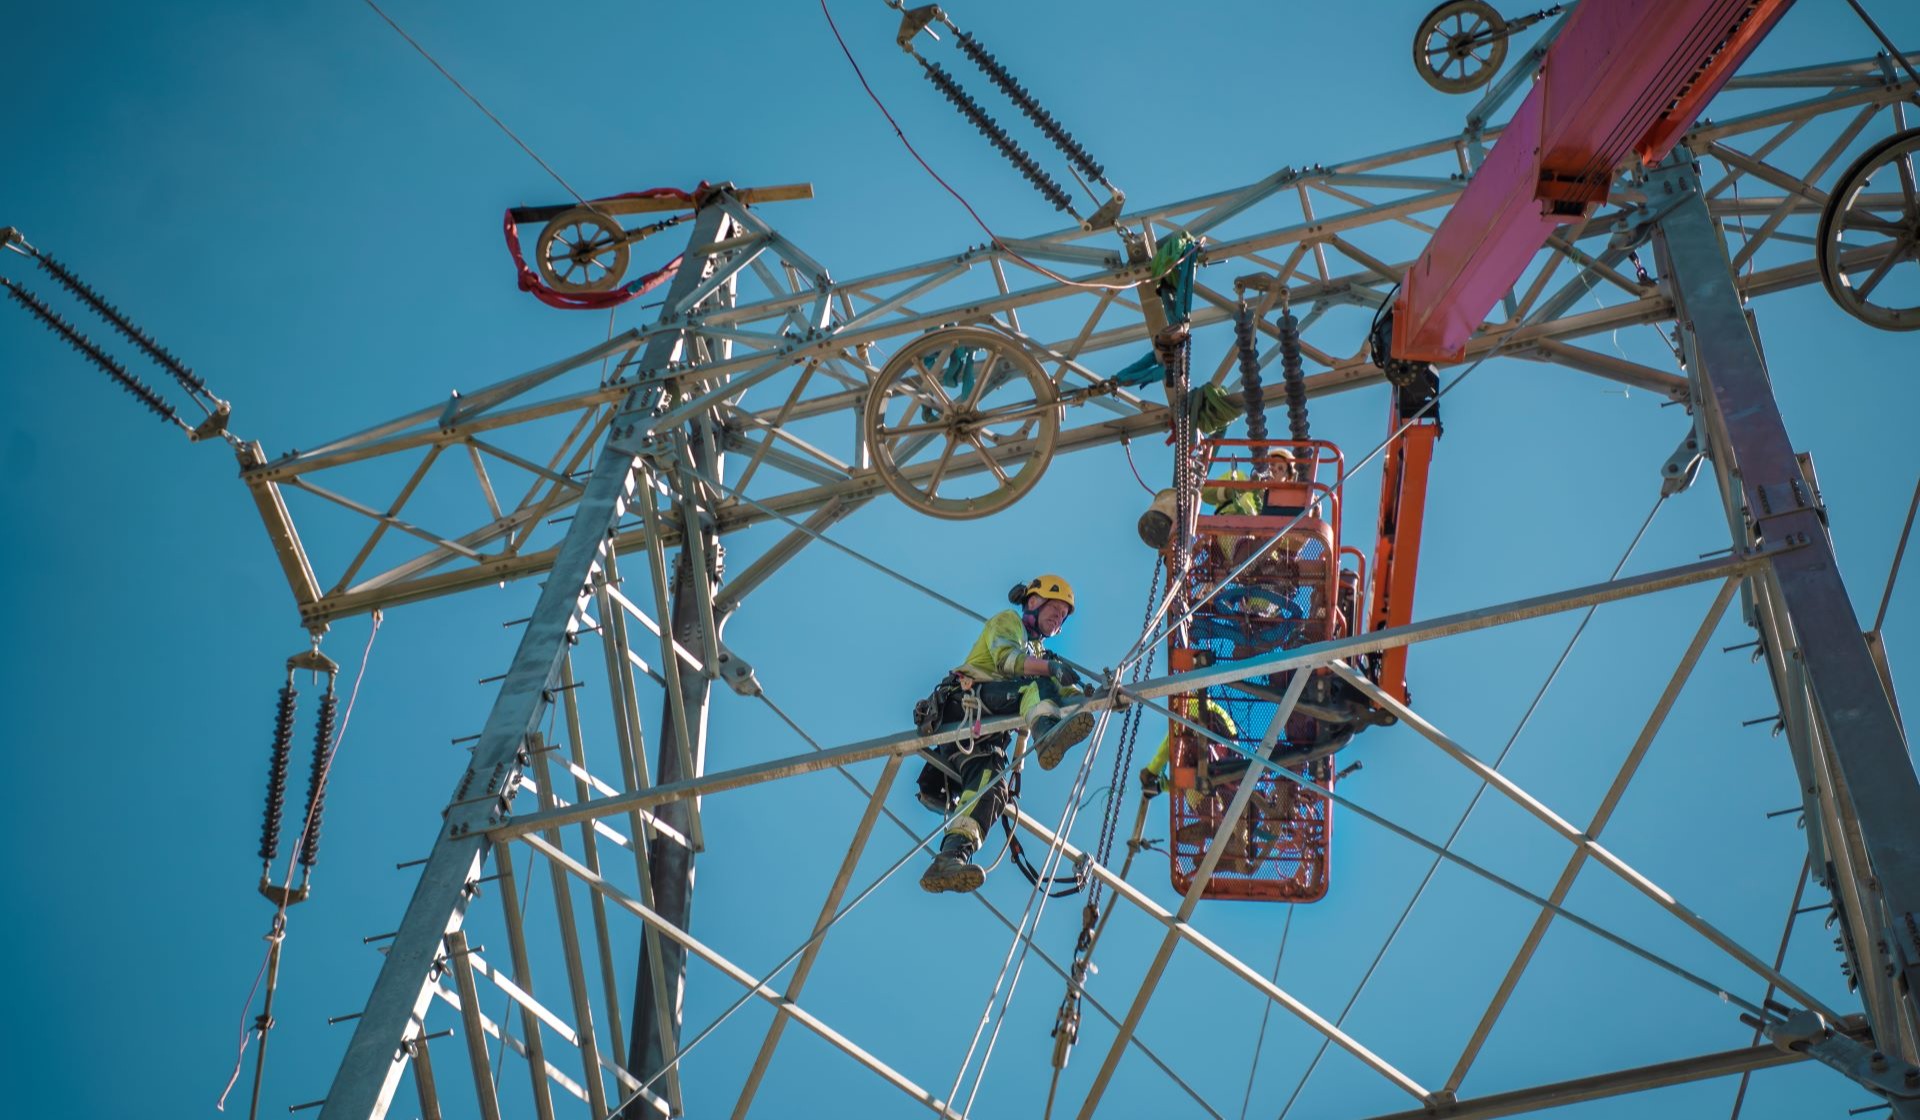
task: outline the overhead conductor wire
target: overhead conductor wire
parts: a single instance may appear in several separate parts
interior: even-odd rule
[[[975,208],[931,166],[906,137],[903,130],[869,83],[834,21],[825,0],[819,0],[822,12],[836,40],[864,90],[889,123],[897,137],[923,169],[962,206],[986,234],[996,249],[1029,268],[1058,283],[1077,288],[1106,291],[1120,291],[1136,289],[1135,283],[1110,283],[1072,280],[1042,266],[1011,249],[988,225]]]
[[[1113,713],[1112,708],[1103,711],[1085,750],[1039,875],[1035,877],[1028,899],[1028,908],[1033,908],[1036,895],[1040,898],[1031,927],[1023,934],[1016,931],[1015,943],[1019,951],[1012,982],[1002,1002],[978,1072],[962,1113],[964,1119],[970,1112],[984,1079],[993,1051],[1006,1017],[1046,905],[1053,894],[1040,889],[1042,883],[1051,881],[1056,875],[1068,835],[1076,824],[1079,813],[1091,799],[1085,792]],[[1098,898],[1094,887],[1088,886],[1088,907],[1097,907]],[[1058,1068],[1049,1090],[1048,1111],[1049,1115],[1058,1075]],[[1102,836],[1114,823],[1103,814]],[[1109,788],[1109,807],[1119,791]],[[1129,733],[1123,729],[1123,747],[1127,745]],[[1080,986],[1070,977],[1068,981],[1070,989]],[[960,1075],[964,1076],[966,1065],[964,1061]],[[1013,954],[1015,946],[1009,946],[1009,956]],[[993,996],[990,992],[988,1004],[991,1008]],[[1100,858],[1107,858],[1103,847]],[[971,1046],[966,1061],[971,1060]]]
[[[1240,1113],[1240,1120],[1245,1120],[1247,1113],[1263,1048],[1265,1035],[1273,1006],[1273,1000],[1262,999],[1263,1010],[1261,1022]],[[1280,970],[1289,936],[1293,917],[1299,908],[1295,906],[1288,906],[1281,937],[1269,982],[1277,986]]]
[[[1811,860],[1810,854],[1804,861],[1788,908],[1781,940],[1773,966],[1776,973],[1782,968],[1798,915],[1801,901],[1810,876]],[[1730,1120],[1739,1120],[1747,1090],[1751,1078],[1752,1068],[1743,1069],[1734,1101]],[[1763,1006],[1771,999],[1777,987],[1770,981],[1761,1002]],[[1756,1026],[1750,1045],[1757,1046],[1764,1032],[1763,1026]]]
[[[687,473],[701,482],[748,504],[819,541],[957,611],[976,621],[985,621],[984,616],[953,599],[899,571],[885,565],[805,524],[777,511],[736,489],[714,481],[695,468],[689,468]],[[1213,1117],[1219,1115],[1161,1059],[1142,1044],[1140,1049]],[[758,695],[779,717],[815,750],[821,749],[816,741],[762,692]],[[1017,936],[1025,924],[1024,917],[1017,926],[995,910],[995,914],[1004,923],[1014,927]],[[1115,1022],[1112,1015],[1103,1006],[1087,997],[1096,1009],[1111,1022]],[[1059,847],[1050,845],[1050,859],[1057,865]],[[858,787],[860,782],[842,768],[836,768]],[[889,811],[888,816],[904,829],[912,830]],[[1048,964],[1063,976],[1067,975],[1049,959]],[[1031,948],[1031,935],[1027,935],[1026,944]],[[1084,672],[1085,666],[1075,666]]]
[[[1225,1120],[1208,1102],[1153,1050],[1142,1042],[1136,1034],[1129,1039],[1130,1044],[1136,1047],[1214,1120]],[[762,691],[755,694],[816,753],[825,749]],[[996,907],[982,892],[975,891],[969,895],[984,907],[1004,926],[1018,935],[1019,927]],[[863,795],[871,797],[871,790],[845,766],[834,766],[835,770]],[[1113,1026],[1118,1026],[1119,1020],[1099,1001],[1083,991],[1082,998]],[[890,809],[883,808],[883,813],[901,830],[911,836],[917,836],[916,831]],[[1042,950],[1039,957],[1059,976],[1071,982],[1070,974]]]
[[[216,1110],[224,1111],[226,1100],[241,1073],[246,1050],[255,1032],[247,1026],[247,1017],[273,951],[272,945],[284,936],[285,919],[289,900],[284,892],[277,906],[267,939],[270,945],[243,1008],[235,1064],[230,1077],[216,1103]],[[326,755],[325,764],[319,780],[324,783],[346,734],[370,656],[371,650],[383,618],[382,612],[376,609],[372,614],[372,624],[343,714]],[[315,803],[310,799],[305,824],[291,846],[285,881],[290,884],[307,837],[314,834]]]
[[[1597,611],[1597,605],[1588,607],[1556,661],[1491,766],[1498,770],[1533,717]],[[1443,857],[1436,855],[1335,1022],[1336,1027],[1342,1025],[1362,994],[1438,870]],[[1659,496],[1608,577],[1609,581],[1618,578],[1644,537],[1666,498],[1664,491]],[[1442,846],[1450,851],[1490,784],[1483,779]],[[1326,1052],[1327,1041],[1324,1037],[1319,1048],[1279,1114],[1283,1119],[1294,1104]]]
[[[1023,970],[1026,956],[1052,893],[1040,889],[1055,873],[1063,855],[1065,839],[1077,821],[1083,794],[1112,714],[1110,709],[1102,712],[1083,756],[1046,857],[1029,891],[1027,909],[1033,914],[1031,927],[1017,931],[1001,970],[1001,977],[1005,976],[1009,964],[1013,964],[1013,977],[994,1020],[993,1029],[962,1113],[963,1118],[968,1115],[985,1077],[991,1057]],[[985,1027],[1001,982],[997,977],[981,1020],[955,1082],[955,1096],[978,1043],[981,1029]],[[1022,927],[1026,924],[1023,910]]]

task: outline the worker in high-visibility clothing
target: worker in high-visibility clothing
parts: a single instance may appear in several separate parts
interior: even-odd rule
[[[1143,794],[1150,799],[1170,787],[1172,747],[1175,733],[1197,741],[1196,770],[1204,769],[1205,777],[1183,791],[1185,805],[1194,818],[1179,828],[1173,838],[1177,844],[1204,846],[1220,825],[1230,800],[1252,765],[1244,754],[1184,727],[1172,728],[1139,776]],[[1281,781],[1269,795],[1255,790],[1245,813],[1228,838],[1216,871],[1237,875],[1254,874],[1285,831],[1295,798],[1292,785]],[[1185,718],[1203,725],[1210,734],[1232,741],[1238,737],[1238,726],[1223,706],[1203,694],[1186,699]]]
[[[965,659],[943,683],[940,721],[1017,714],[1028,723],[1032,749],[1043,769],[1055,768],[1069,748],[1085,739],[1095,724],[1091,712],[1062,703],[1080,694],[1078,673],[1044,647],[1046,639],[1056,635],[1075,607],[1072,587],[1058,575],[1044,574],[1009,591],[1009,602],[1015,607],[990,617]],[[1010,734],[1000,733],[947,745],[936,752],[941,765],[929,764],[920,781],[922,802],[953,813],[938,854],[920,880],[924,890],[970,892],[984,883],[985,871],[971,861],[982,845],[986,831],[1004,812],[1008,798],[1005,782],[997,780],[1009,765]]]
[[[1203,723],[1212,733],[1227,739],[1234,739],[1239,734],[1235,723],[1225,708],[1210,698],[1202,696],[1187,698],[1185,718]],[[1143,792],[1149,797],[1157,796],[1170,785],[1171,759],[1173,736],[1171,728],[1139,776]],[[1203,749],[1208,750],[1211,762],[1223,762],[1238,757],[1234,752],[1211,741],[1203,741]],[[1185,790],[1185,798],[1190,808],[1199,809],[1207,796],[1196,787]]]

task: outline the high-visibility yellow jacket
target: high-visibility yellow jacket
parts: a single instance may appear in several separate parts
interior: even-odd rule
[[[1019,611],[1010,609],[998,613],[989,618],[958,671],[976,681],[1003,680],[1027,675],[1025,662],[1028,657],[1043,657],[1045,653],[1044,639],[1029,637]]]
[[[1202,501],[1215,507],[1213,511],[1216,515],[1256,516],[1262,512],[1263,492],[1257,489],[1233,489],[1218,485],[1203,485],[1201,492]],[[1251,479],[1251,472],[1231,467],[1217,482],[1242,482]]]
[[[1168,778],[1170,769],[1171,727],[1169,734],[1164,737],[1146,768],[1160,777],[1163,781]],[[1215,701],[1208,699],[1205,703],[1206,709],[1220,720],[1230,738],[1238,735],[1237,726],[1225,709]],[[1188,718],[1197,720],[1199,716],[1199,705],[1192,700],[1188,700]]]

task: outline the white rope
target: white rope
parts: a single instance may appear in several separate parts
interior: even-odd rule
[[[1028,907],[1034,913],[1031,928],[1017,929],[1007,958],[1014,963],[1013,977],[994,1022],[993,1029],[962,1113],[963,1120],[969,1113],[985,1076],[996,1043],[1024,969],[1025,960],[1045,909],[1052,895],[1040,888],[1055,877],[1063,857],[1066,837],[1077,821],[1085,789],[1112,713],[1108,710],[1101,713],[1062,811],[1061,820],[1029,892]],[[999,986],[998,978],[987,1002],[990,1011]],[[971,1045],[961,1071],[963,1078],[973,1050]],[[977,1046],[980,1028],[976,1028],[974,1042]],[[1008,967],[1003,962],[1002,977]],[[1026,926],[1024,912],[1021,925]],[[988,1017],[983,1015],[982,1028]]]
[[[1139,1050],[1213,1120],[1224,1120],[1223,1116],[1215,1109],[1163,1059],[1135,1035],[1128,1042]],[[826,749],[762,692],[755,694],[815,752]],[[1017,934],[1019,928],[980,891],[969,894],[1004,926]],[[835,770],[859,793],[870,798],[871,789],[844,766],[834,766]],[[1083,990],[1082,998],[1111,1025],[1118,1027],[1120,1021],[1104,1005]],[[1070,973],[1042,950],[1038,950],[1040,958],[1063,979],[1071,980]],[[889,808],[883,808],[883,814],[907,835],[917,835],[912,828]]]

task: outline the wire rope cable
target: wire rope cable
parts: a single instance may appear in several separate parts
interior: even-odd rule
[[[1920,480],[1917,480],[1913,497],[1910,503],[1890,568],[1885,588],[1869,633],[1880,632],[1884,622],[1914,522],[1916,510],[1920,510]]]
[[[993,1028],[962,1112],[963,1120],[969,1113],[984,1080],[995,1045],[1023,973],[1026,957],[1052,894],[1040,888],[1057,872],[1068,834],[1077,821],[1083,792],[1112,714],[1110,710],[1102,712],[1078,769],[1053,839],[1041,866],[1041,873],[1030,887],[1027,905],[1002,967],[1001,978],[1012,968],[1012,976],[997,1014],[993,1013],[993,1000],[998,996],[1001,979],[997,978],[987,1002],[987,1007],[949,1099],[956,1096],[959,1083],[963,1080],[982,1031],[991,1016]],[[1031,927],[1025,921],[1028,911],[1032,914]]]
[[[962,1111],[963,1118],[969,1115],[979,1090],[1020,979],[1048,900],[1055,895],[1040,890],[1042,883],[1053,881],[1064,853],[1064,845],[1086,803],[1084,795],[1113,714],[1111,709],[1102,712],[1078,767],[1040,875],[1035,878],[1027,906],[1034,911],[1032,927],[1023,934],[1016,932],[1014,944],[1009,947],[1009,957],[1019,948],[1013,977],[995,1020],[981,1064]],[[1121,743],[1115,752],[1114,777],[1110,787],[1116,794],[1131,756],[1140,713],[1131,707],[1121,720]],[[1103,811],[1095,857],[1103,866],[1110,857],[1112,837],[1118,823],[1118,796],[1110,795]],[[1097,887],[1089,886],[1082,913],[1097,912],[1099,897]],[[1148,596],[1150,609],[1163,565],[1157,558]],[[1136,677],[1150,669],[1144,667],[1136,671]],[[1087,955],[1091,954],[1092,944],[1087,945]],[[990,1009],[993,997],[990,993],[988,1004]],[[1035,895],[1040,895],[1036,908]]]
[[[612,222],[612,218],[599,210],[507,125],[456,77],[373,0],[364,0],[368,7],[385,22],[524,152],[533,160],[583,207]]]
[[[1245,1120],[1248,1111],[1273,1004],[1272,1000],[1266,998],[1262,1002],[1263,1008],[1261,1021],[1240,1114],[1240,1120]],[[1299,907],[1289,906],[1269,982],[1276,986],[1290,933],[1292,920]]]
[[[1786,916],[1781,940],[1774,963],[1776,973],[1783,966],[1805,889],[1809,880],[1811,868],[1811,854],[1805,859]],[[1749,1068],[1742,1071],[1729,1120],[1739,1120],[1747,1090],[1753,1070]],[[1761,1003],[1764,1007],[1771,999],[1777,986],[1769,982]],[[1757,1046],[1764,1032],[1763,1026],[1756,1026],[1750,1045]]]
[[[1596,604],[1587,609],[1512,732],[1491,765],[1494,770],[1499,770],[1561,672],[1598,609]],[[1443,859],[1436,855],[1334,1023],[1342,1026],[1430,884]],[[1609,581],[1617,578],[1639,546],[1666,498],[1663,492],[1656,500],[1608,577]],[[1447,837],[1443,847],[1450,851],[1491,783],[1482,780]],[[1283,1119],[1296,1102],[1326,1052],[1327,1040],[1323,1041],[1278,1115]]]
[[[1173,1067],[1135,1034],[1128,1040],[1213,1120],[1225,1120],[1221,1113],[1210,1105]],[[826,749],[761,690],[754,695],[766,705],[816,753]],[[1017,931],[1014,921],[1005,914],[981,891],[968,894],[1009,931]],[[871,798],[872,790],[845,766],[833,766],[834,770],[862,795]],[[1119,1019],[1097,999],[1083,993],[1083,997],[1110,1025],[1118,1027]],[[890,809],[883,807],[882,813],[900,830],[910,836],[918,836],[915,830]],[[1041,950],[1040,958],[1063,979],[1070,979],[1070,973]]]
[[[925,171],[965,209],[998,250],[1051,280],[1071,287],[1104,291],[1122,291],[1135,289],[1135,284],[1071,280],[1042,266],[1013,250],[992,229],[968,200],[946,181],[915,148],[891,113],[868,81],[832,17],[826,0],[819,0],[821,10],[841,50],[866,93],[883,115],[903,145]]]
[[[1458,854],[1334,790],[1295,773],[1235,742],[1174,712],[1172,708],[1146,697],[1137,700],[1208,741],[1225,747],[1250,760],[1251,764],[1310,793],[1314,793],[1401,838],[1416,845],[1602,939],[1739,1009],[1765,1019],[1766,1010],[1676,963],[1527,888],[1472,859]]]
[[[1316,495],[1304,510],[1248,554],[1248,558],[1217,581],[1212,589],[1185,607],[1184,615],[1159,632],[1163,634],[1178,628],[1253,564],[1334,494],[1343,491],[1346,484],[1396,440],[1435,408],[1439,402],[1488,361],[1500,354],[1507,344],[1533,323],[1535,317],[1552,303],[1548,302],[1506,330],[1486,353],[1477,358],[1445,385],[1400,425],[1330,486],[1325,494]],[[1593,265],[1583,265],[1581,271],[1568,281],[1568,285],[1585,282],[1589,291],[1599,278]],[[1180,580],[1169,586],[1158,613],[1165,615],[1174,603]],[[1122,672],[1142,652],[1139,642],[1121,658],[1116,672]]]

